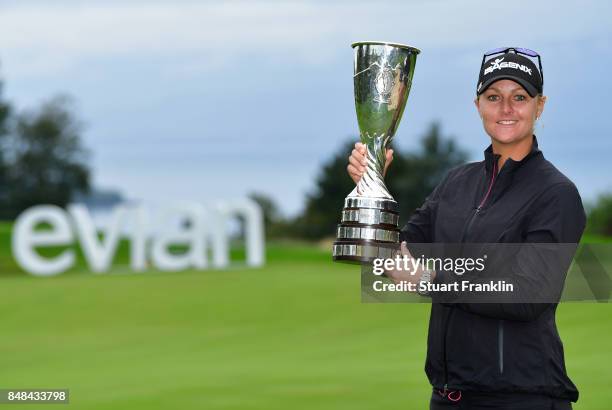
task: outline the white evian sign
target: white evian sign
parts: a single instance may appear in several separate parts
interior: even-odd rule
[[[71,205],[65,210],[56,206],[46,205],[36,206],[25,211],[16,220],[12,235],[13,256],[20,267],[32,275],[43,276],[57,275],[73,267],[76,261],[75,244],[80,246],[90,270],[95,273],[109,272],[119,244],[122,239],[129,240],[130,266],[134,272],[146,271],[149,267],[164,271],[175,271],[190,269],[224,268],[230,265],[229,250],[230,233],[228,226],[231,219],[241,217],[244,222],[246,253],[246,263],[250,266],[260,266],[264,264],[264,233],[262,212],[256,203],[248,201],[219,204],[211,209],[194,202],[186,202],[168,207],[155,215],[142,206],[121,205],[115,208],[104,227],[97,229],[87,208],[82,205]],[[39,249],[52,246],[69,247],[58,255],[51,257],[42,256]],[[172,253],[170,249],[174,245],[184,246],[187,250],[181,254]],[[209,249],[212,257],[208,260]],[[36,229],[44,225],[44,230]]]

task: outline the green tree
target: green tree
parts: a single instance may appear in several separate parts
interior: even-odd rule
[[[401,224],[420,205],[450,168],[465,162],[467,156],[450,137],[441,137],[439,124],[434,122],[421,140],[421,148],[418,152],[402,153],[395,149],[394,160],[387,174],[386,183],[390,191],[401,207]],[[334,235],[336,226],[339,222],[345,198],[355,186],[347,173],[348,156],[353,148],[354,140],[345,144],[329,161],[324,164],[316,181],[316,190],[307,196],[305,210],[296,220],[294,224],[295,234],[310,239],[317,239]]]
[[[400,223],[405,222],[415,209],[422,205],[426,196],[430,194],[450,168],[464,163],[467,159],[467,153],[458,147],[453,136],[442,137],[439,123],[434,122],[422,138],[420,151],[396,154],[387,176],[386,181],[388,187],[395,199],[400,205]]]
[[[14,128],[10,130],[4,145],[5,160],[8,167],[7,178],[8,197],[2,213],[3,217],[13,218],[25,209],[37,204],[51,204],[63,207],[69,203],[75,194],[88,191],[90,186],[90,171],[87,164],[87,154],[81,144],[81,126],[72,111],[70,101],[65,97],[58,97],[46,103],[36,110],[22,113],[16,116]]]
[[[11,112],[11,108],[8,102],[7,102],[2,99],[3,84],[4,83],[0,82],[0,137],[6,135],[8,131],[8,122]]]
[[[587,221],[587,233],[601,235],[612,236],[612,193],[607,193],[600,196],[593,207],[589,210]]]
[[[0,81],[0,210],[8,208],[8,167],[5,160],[4,149],[9,128],[9,120],[11,113],[11,108],[9,104],[2,99],[3,84]]]
[[[289,234],[308,239],[316,239],[333,235],[336,226],[339,222],[344,199],[355,186],[347,173],[348,156],[354,145],[353,140],[343,144],[341,148],[328,162],[324,163],[316,180],[316,189],[307,195],[304,213],[297,217],[292,225],[292,230]]]
[[[248,195],[248,198],[258,204],[262,211],[263,215],[265,232],[267,238],[274,238],[285,235],[286,237],[286,222],[283,218],[276,202],[270,197],[265,194],[257,192],[253,192]]]

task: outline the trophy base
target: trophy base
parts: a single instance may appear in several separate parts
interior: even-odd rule
[[[342,220],[337,229],[337,239],[333,246],[333,260],[338,262],[359,263],[368,263],[379,258],[392,258],[399,247],[399,225],[398,205],[394,200],[374,198],[350,197],[345,199],[345,206],[342,213]]]
[[[333,260],[337,262],[353,263],[356,264],[371,263],[374,259],[385,258],[393,258],[398,248],[397,244],[392,244],[370,243],[366,242],[360,243],[346,243],[335,241],[333,248]]]

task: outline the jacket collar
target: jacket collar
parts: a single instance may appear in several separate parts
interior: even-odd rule
[[[503,169],[508,171],[503,172],[512,172],[514,171],[524,164],[531,158],[537,155],[541,155],[541,151],[539,150],[538,145],[537,139],[535,135],[533,135],[533,139],[531,149],[529,153],[522,159],[520,161],[516,161],[509,157],[504,164]],[[497,162],[501,155],[493,153],[492,146],[491,144],[484,152],[485,162],[485,167],[487,172],[491,172],[493,168],[493,164]]]

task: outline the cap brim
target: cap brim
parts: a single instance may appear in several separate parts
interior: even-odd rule
[[[516,82],[524,88],[532,98],[538,94],[538,90],[530,83],[524,79],[519,77],[508,75],[502,75],[492,78],[488,79],[487,81],[483,82],[480,88],[477,93],[479,95],[483,93],[490,85],[497,81],[504,79],[508,79]]]

